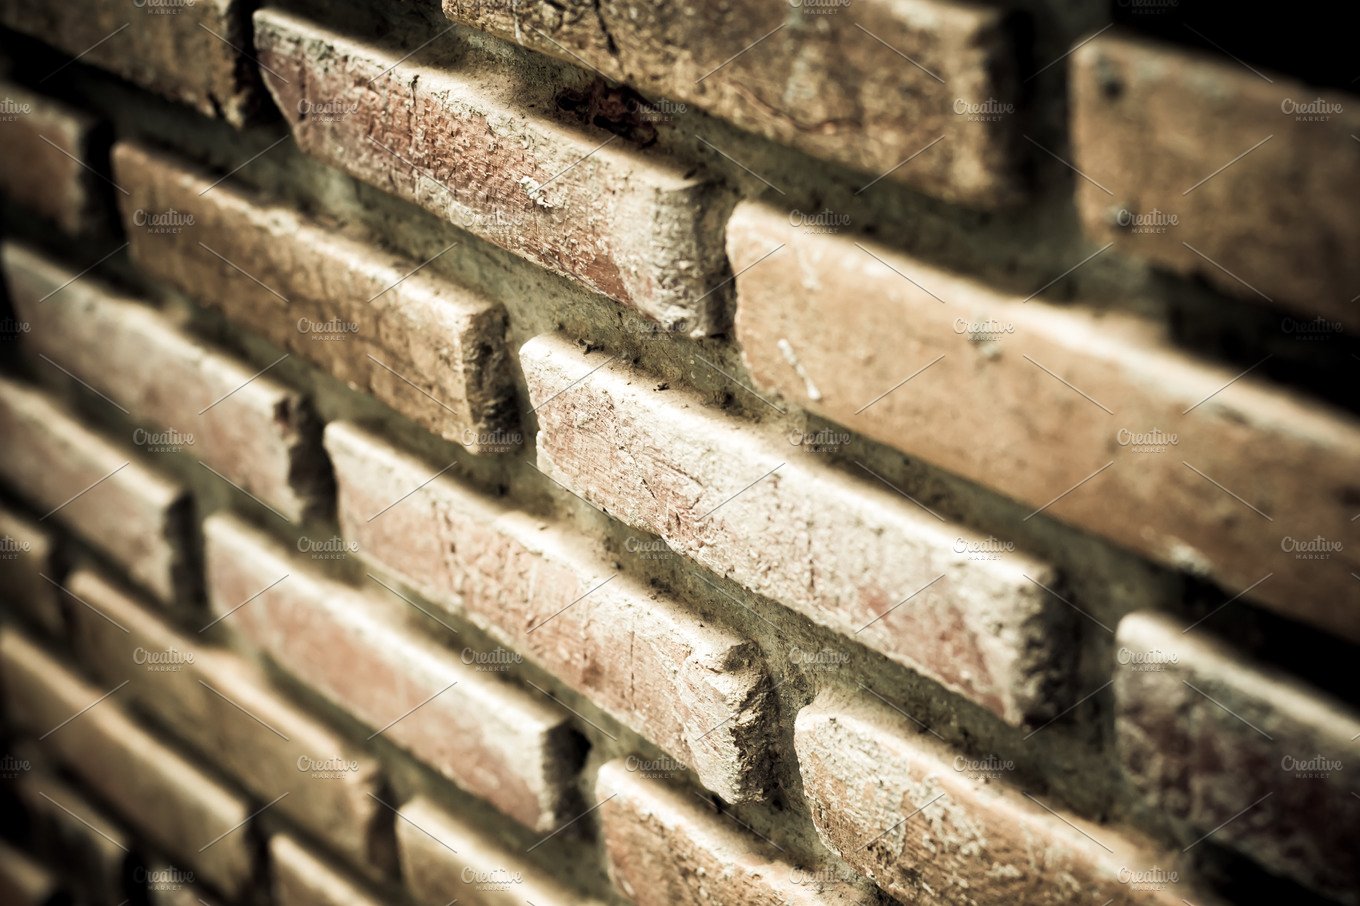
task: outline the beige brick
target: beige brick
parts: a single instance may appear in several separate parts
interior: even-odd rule
[[[1360,570],[1355,517],[1360,428],[1352,417],[1285,391],[1239,369],[1206,364],[1180,352],[1150,326],[1116,314],[1097,316],[1006,296],[878,247],[858,247],[851,239],[807,235],[771,209],[752,205],[739,208],[727,231],[733,266],[739,272],[782,243],[784,247],[738,279],[737,339],[755,385],[920,459],[997,490],[1039,513],[1095,533],[1163,564],[1212,578],[1231,596],[1255,585],[1247,597],[1352,639],[1360,638],[1360,585],[1349,574]],[[1341,547],[1328,560],[1305,559],[1289,547],[1320,537]]]
[[[6,843],[0,841],[0,899],[13,906],[61,906],[66,901],[61,884],[48,868],[37,862],[28,854],[13,848]]]
[[[101,147],[97,141],[96,118],[51,98],[39,95],[5,82],[0,82],[0,96],[6,107],[0,114],[0,155],[7,163],[0,171],[0,192],[73,236],[94,234],[109,221],[105,209],[105,196],[113,189],[97,177],[95,170],[104,164],[97,156]]]
[[[270,839],[269,851],[274,879],[274,902],[280,906],[376,906],[380,901],[372,898],[355,884],[293,837],[285,835],[277,835]]]
[[[63,606],[60,590],[53,583],[61,580],[53,537],[31,519],[12,510],[0,507],[0,586],[6,591],[6,602],[25,613],[48,634],[59,635],[64,631]]]
[[[88,892],[104,896],[117,896],[116,902],[122,900],[129,880],[140,863],[134,855],[135,843],[128,833],[79,793],[47,772],[37,771],[25,774],[13,783],[13,790],[27,817],[26,840],[46,858],[62,865],[68,876]]]

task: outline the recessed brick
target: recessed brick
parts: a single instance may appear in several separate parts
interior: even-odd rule
[[[135,854],[135,843],[125,831],[79,793],[47,772],[38,771],[25,774],[13,783],[13,789],[27,817],[27,839],[47,859],[60,862],[67,874],[87,892],[123,899],[140,863]]]
[[[197,598],[196,577],[187,543],[192,504],[181,487],[133,459],[133,455],[84,428],[43,393],[7,379],[0,379],[0,435],[7,439],[6,455],[0,458],[0,476],[40,512],[39,523],[52,520],[66,526],[127,570],[131,576],[165,603],[180,603]]]
[[[330,476],[320,449],[320,426],[302,396],[269,377],[212,349],[170,324],[162,315],[87,278],[76,281],[78,274],[26,247],[7,242],[1,253],[15,313],[30,326],[24,340],[26,347],[50,362],[34,366],[62,368],[125,410],[135,420],[153,427],[133,433],[133,444],[148,454],[172,451],[189,453],[287,518],[297,521],[325,514],[329,505]]]
[[[441,68],[410,54],[410,49],[369,43],[280,10],[268,9],[256,13],[256,41],[268,85],[303,151],[415,204],[523,257],[641,311],[671,328],[699,336],[719,330],[726,267],[721,248],[721,222],[731,202],[718,184],[688,175],[680,164],[629,148],[628,141],[601,129],[574,126],[557,118],[550,91],[534,87],[539,76],[519,78],[503,69]]]
[[[878,176],[884,175],[948,200],[991,206],[1013,200],[1019,192],[1016,171],[1018,81],[1012,41],[1002,11],[962,4],[924,0],[792,4],[783,0],[716,4],[698,14],[684,6],[616,1],[523,4],[511,0],[444,0],[444,13],[455,20],[635,86],[649,94],[681,100],[773,140]]]
[[[65,628],[59,589],[52,583],[61,581],[53,538],[30,518],[0,506],[0,585],[6,589],[7,602],[26,614],[47,633],[59,636]]]
[[[108,164],[97,156],[101,149],[107,155],[107,141],[99,145],[96,118],[54,99],[39,95],[5,82],[0,82],[0,95],[6,103],[6,113],[0,116],[0,155],[7,163],[0,171],[0,192],[75,237],[94,234],[109,222],[107,197],[114,189],[98,177],[96,170]]]
[[[132,194],[121,202],[132,257],[145,272],[171,283],[204,304],[221,309],[230,320],[305,359],[443,437],[479,453],[506,449],[504,436],[515,416],[504,338],[504,310],[479,295],[437,277],[411,262],[344,236],[285,207],[267,203],[229,184],[214,185],[214,179],[178,160],[131,144],[119,144],[114,151],[116,177]],[[174,221],[179,225],[154,226],[152,218]]]
[[[541,336],[524,345],[520,355],[539,423],[539,467],[625,523],[660,535],[672,548],[702,565],[904,664],[1013,722],[1060,710],[1064,671],[1057,653],[1067,637],[1068,607],[1043,589],[1056,581],[1046,565],[1013,550],[994,560],[972,560],[957,542],[984,543],[967,530],[940,522],[893,494],[826,466],[799,461],[792,446],[781,449],[757,428],[705,409],[681,390],[654,391],[654,385],[602,354],[588,355],[561,336]]]
[[[763,796],[769,777],[768,739],[776,717],[767,674],[758,646],[687,611],[678,602],[605,564],[584,542],[574,541],[562,527],[552,526],[477,494],[446,476],[427,481],[434,470],[348,423],[332,423],[325,440],[339,479],[341,531],[365,559],[398,576],[432,600],[461,611],[631,728],[693,766],[705,785],[734,802]]]
[[[482,797],[517,821],[540,831],[556,827],[573,804],[572,787],[579,754],[577,738],[563,712],[505,682],[495,680],[461,663],[458,655],[395,625],[360,593],[309,574],[264,537],[226,516],[213,516],[205,524],[209,594],[212,611],[299,680],[470,793]]]
[[[274,880],[273,885],[274,902],[280,906],[376,906],[380,901],[372,898],[359,887],[293,837],[285,835],[275,835],[270,841],[269,852]]]
[[[1124,617],[1119,626],[1115,684],[1117,740],[1123,769],[1144,796],[1149,807],[1188,826],[1188,841],[1205,839],[1243,851],[1271,870],[1345,902],[1360,903],[1360,857],[1342,829],[1360,826],[1360,783],[1352,763],[1360,736],[1360,715],[1315,688],[1252,661],[1241,652],[1167,616],[1140,612]]]
[[[1279,388],[1251,374],[1199,361],[1178,350],[1154,326],[1110,312],[1100,316],[1009,297],[884,249],[801,231],[772,209],[754,205],[739,208],[729,226],[728,241],[738,280],[737,338],[755,386],[1035,508],[1021,522],[1041,514],[1095,533],[1163,564],[1212,579],[1234,596],[1251,587],[1248,598],[1355,640],[1360,638],[1360,548],[1349,543],[1324,560],[1301,555],[1293,546],[1320,538],[1332,545],[1353,538],[1360,430],[1354,418]]]

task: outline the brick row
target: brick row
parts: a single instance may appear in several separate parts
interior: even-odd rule
[[[30,326],[24,345],[53,366],[72,375],[154,430],[134,433],[133,442],[148,453],[185,450],[287,518],[298,521],[326,514],[329,508],[330,477],[319,446],[320,428],[306,399],[283,384],[212,349],[170,324],[162,315],[87,278],[76,282],[77,273],[26,247],[7,243],[0,252],[15,313]]]
[[[1211,578],[1234,594],[1252,587],[1247,597],[1349,638],[1360,640],[1360,585],[1349,574],[1360,570],[1353,523],[1360,427],[1353,418],[1232,369],[1210,365],[1181,354],[1147,325],[1116,314],[1094,315],[1006,296],[889,251],[801,230],[772,209],[752,205],[739,208],[728,228],[729,249],[738,277],[737,339],[754,384],[849,428],[1017,499],[1033,512],[1078,526],[1167,565]],[[1300,545],[1316,540],[1335,548],[1327,560],[1300,556]]]
[[[130,576],[164,603],[181,603],[196,598],[197,578],[187,541],[192,519],[190,498],[181,487],[134,459],[132,454],[84,428],[43,393],[7,379],[0,379],[0,435],[7,439],[6,455],[0,458],[0,477],[42,514],[39,523],[53,518],[124,568]]]
[[[398,626],[362,594],[305,572],[270,541],[227,516],[213,516],[205,524],[209,597],[213,613],[297,678],[358,720],[469,792],[483,798],[520,823],[540,831],[555,827],[573,805],[572,789],[580,744],[563,712],[514,687],[464,665],[455,653]]]
[[[453,19],[637,87],[647,93],[687,102],[777,142],[878,175],[891,170],[890,177],[942,198],[990,207],[1014,200],[1019,190],[1016,167],[1018,81],[1015,54],[1003,12],[935,0],[869,0],[865,2],[719,2],[698,15],[682,6],[659,4],[644,7],[618,0],[525,3],[514,0],[444,0],[444,12]]]
[[[1013,723],[1059,710],[1065,671],[1057,652],[1067,637],[1071,610],[1048,591],[1057,583],[1048,566],[1012,549],[986,561],[968,557],[969,546],[988,543],[962,528],[941,523],[893,493],[825,466],[795,459],[792,447],[781,450],[756,429],[707,410],[681,391],[656,392],[628,368],[600,354],[588,355],[559,335],[531,339],[520,354],[539,422],[539,467],[625,523],[658,534],[677,552],[954,690]]]
[[[0,506],[0,584],[6,591],[7,602],[26,614],[46,632],[52,635],[60,635],[64,628],[59,590],[53,583],[61,579],[54,538],[31,519]]]
[[[407,261],[346,237],[285,207],[267,203],[175,159],[135,145],[120,143],[113,152],[116,177],[131,193],[120,200],[132,257],[143,271],[169,283],[289,352],[316,364],[347,384],[371,395],[435,433],[477,452],[502,450],[513,445],[503,436],[512,425],[514,410],[504,338],[505,320],[502,308],[465,289],[435,277],[418,262]]]
[[[97,176],[97,170],[106,166],[107,144],[102,142],[97,118],[54,99],[39,95],[5,82],[0,82],[4,105],[0,113],[0,156],[11,163],[0,170],[0,192],[74,237],[94,234],[108,222],[106,197],[113,190]]]
[[[230,897],[238,896],[251,885],[255,866],[248,822],[254,811],[247,802],[225,788],[160,739],[140,727],[109,698],[118,695],[118,686],[108,691],[88,684],[13,630],[0,634],[0,667],[3,671],[5,701],[10,718],[24,731],[39,738],[44,750],[77,774],[123,820],[164,851],[192,866],[196,874]]]
[[[341,531],[366,560],[395,575],[433,601],[457,609],[627,725],[693,767],[705,785],[734,802],[763,796],[771,764],[766,744],[776,719],[768,674],[757,645],[689,613],[674,599],[608,567],[586,544],[572,539],[567,532],[479,495],[444,475],[429,481],[432,469],[348,423],[329,424],[325,442],[337,472]]]
[[[725,191],[710,181],[688,175],[680,165],[629,148],[628,142],[601,129],[571,125],[556,116],[553,95],[499,69],[442,68],[412,56],[408,47],[370,43],[280,10],[266,9],[255,14],[256,40],[267,83],[303,150],[361,179],[416,204],[508,250],[646,313],[672,329],[699,336],[719,330],[724,272],[720,220],[729,206]]]
[[[1360,856],[1347,835],[1336,831],[1360,826],[1360,781],[1352,768],[1360,737],[1360,714],[1301,682],[1252,662],[1241,652],[1169,617],[1137,612],[1124,618],[1117,629],[1118,653],[1115,681],[1117,743],[1124,770],[1151,808],[1189,826],[1191,840],[1211,839],[1245,852],[1270,869],[1347,903],[1360,902]]]

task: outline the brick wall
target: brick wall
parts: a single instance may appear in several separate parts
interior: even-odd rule
[[[282,0],[0,0],[0,350],[0,904],[656,904],[1360,904],[1360,699],[1353,666],[1360,637],[1360,308],[1360,106],[1339,32],[1307,4],[1285,16],[1184,2],[725,0],[703,5],[625,0]]]

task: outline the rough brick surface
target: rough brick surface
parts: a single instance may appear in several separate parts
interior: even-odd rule
[[[125,890],[139,862],[134,856],[134,842],[126,832],[69,786],[44,771],[24,774],[13,784],[15,793],[28,820],[26,841],[48,859],[58,861],[72,880],[88,891],[107,897]]]
[[[1359,547],[1348,543],[1326,560],[1300,557],[1293,542],[1354,539],[1355,460],[1360,456],[1360,426],[1350,417],[1233,370],[1201,364],[1175,351],[1146,326],[1113,314],[1098,318],[998,295],[978,285],[877,248],[871,252],[846,239],[807,235],[769,208],[740,207],[727,232],[734,268],[740,272],[780,244],[785,247],[738,278],[737,336],[756,387],[782,396],[862,433],[1164,563],[1212,578],[1234,594],[1271,575],[1248,595],[1299,619],[1360,640]]]
[[[679,603],[608,567],[563,531],[479,496],[447,477],[426,483],[434,470],[348,423],[331,423],[325,440],[339,479],[341,529],[361,555],[415,587],[432,600],[452,604],[626,724],[694,767],[703,783],[732,802],[763,795],[770,765],[765,746],[775,718],[768,677],[758,647],[685,611]]]
[[[209,595],[213,611],[300,680],[472,794],[479,795],[519,822],[536,829],[553,828],[572,806],[570,788],[576,760],[576,739],[563,714],[541,700],[463,665],[456,654],[389,623],[361,594],[307,574],[264,538],[225,516],[213,516],[205,525]]]
[[[729,209],[723,193],[713,184],[686,175],[678,165],[628,149],[628,142],[603,130],[574,128],[554,118],[551,102],[497,71],[486,73],[433,67],[401,50],[370,45],[276,9],[256,14],[256,39],[268,84],[304,151],[416,204],[524,257],[638,309],[678,330],[701,335],[717,330],[725,268],[721,246],[721,220]],[[335,116],[308,114],[329,104],[345,111]]]
[[[71,576],[67,586],[82,605],[72,613],[74,650],[88,670],[108,684],[129,683],[120,694],[135,701],[263,801],[288,793],[276,808],[344,852],[384,869],[392,864],[389,813],[373,796],[383,794],[377,761],[264,686],[259,677],[237,658],[177,632],[97,574],[83,570]]]
[[[1360,96],[1318,89],[1275,73],[1266,76],[1230,59],[1107,32],[1072,54],[1074,164],[1089,178],[1075,180],[1081,217],[1093,242],[1115,242],[1120,249],[1180,273],[1201,276],[1225,292],[1258,304],[1276,304],[1306,316],[1340,320],[1354,330],[1360,323],[1354,297],[1360,285],[1360,257],[1342,251],[1360,246],[1360,221],[1349,202],[1360,190],[1353,135],[1360,131]]]
[[[722,2],[702,8],[624,0],[523,3],[512,0],[443,0],[448,17],[629,83],[648,93],[689,102],[761,135],[877,175],[897,166],[891,177],[943,198],[990,206],[1015,197],[1016,102],[1019,93],[1010,41],[1000,11],[936,0],[873,0],[852,3]],[[908,163],[902,163],[936,140],[937,144]]]
[[[898,497],[825,467],[803,464],[762,439],[754,428],[706,411],[679,391],[655,392],[652,384],[601,354],[587,355],[562,337],[543,336],[526,343],[520,354],[539,423],[539,466],[623,522],[656,533],[673,548],[700,563],[951,688],[1013,722],[1060,709],[1061,670],[1053,655],[1066,633],[1067,608],[1035,583],[1053,587],[1055,580],[1045,565],[1015,552],[993,561],[972,560],[955,548],[959,538],[982,542],[967,531],[943,526]]]
[[[110,188],[92,169],[105,165],[96,156],[99,151],[95,118],[58,101],[25,90],[5,82],[0,82],[0,94],[7,106],[0,114],[0,157],[8,162],[0,171],[0,192],[74,236],[95,233],[107,220],[104,207]]]
[[[505,318],[499,306],[417,268],[421,262],[406,261],[344,237],[288,209],[261,202],[226,184],[211,188],[215,180],[175,160],[133,145],[119,144],[114,153],[116,177],[132,194],[120,201],[133,257],[147,272],[168,281],[201,302],[222,309],[231,320],[327,370],[337,378],[373,396],[432,431],[481,453],[488,445],[481,439],[506,428],[513,411],[504,340]],[[155,227],[147,215],[181,221],[178,226]],[[489,445],[503,450],[503,440]]]
[[[13,906],[66,906],[70,901],[66,899],[58,880],[46,867],[36,862],[28,855],[13,848],[4,842],[0,842],[0,900]]]
[[[316,856],[303,844],[293,837],[280,834],[270,840],[269,853],[274,880],[273,892],[274,902],[278,906],[378,906],[379,901],[372,898],[326,862]]]
[[[330,480],[319,446],[320,430],[304,398],[273,379],[210,349],[176,328],[154,311],[84,278],[26,247],[6,243],[1,253],[14,310],[30,326],[25,345],[119,405],[149,429],[133,435],[133,444],[151,453],[183,449],[289,519],[299,521],[328,511]]]
[[[517,852],[507,851],[432,802],[422,798],[410,801],[401,807],[397,830],[402,872],[416,902],[424,906],[446,906],[451,899],[480,906],[519,906],[525,902],[541,906],[564,906],[597,902],[561,885],[548,874],[524,861]]]
[[[0,506],[0,586],[5,589],[7,602],[26,614],[48,633],[56,635],[64,630],[60,590],[51,583],[60,581],[61,575],[57,568],[55,548],[52,537],[28,517]]]
[[[1155,866],[1148,853],[1139,852],[1110,829],[1097,827],[996,781],[960,770],[953,752],[938,751],[911,721],[878,703],[842,703],[828,696],[803,709],[796,719],[795,744],[804,789],[818,831],[826,845],[895,896],[912,903],[964,906],[1012,902],[1048,906],[1087,902],[1127,906],[1135,904],[1179,904],[1190,892],[1168,883],[1150,891],[1130,884],[1123,877],[1155,877],[1153,871],[1178,872],[1170,865]]]
[[[0,477],[43,514],[38,521],[56,520],[127,569],[131,576],[165,602],[183,602],[191,597],[194,572],[185,546],[191,504],[181,488],[132,458],[131,454],[86,430],[39,392],[10,380],[0,379],[0,436],[7,439],[6,455],[0,458]]]
[[[1360,826],[1360,781],[1352,765],[1360,735],[1360,715],[1303,683],[1247,661],[1242,653],[1172,619],[1148,612],[1127,615],[1118,627],[1118,664],[1115,674],[1117,739],[1124,770],[1154,809],[1189,824],[1191,841],[1211,832],[1213,841],[1242,850],[1272,870],[1348,903],[1360,902],[1360,855],[1343,829]]]
[[[191,106],[206,115],[224,118],[238,126],[245,122],[258,104],[259,76],[235,48],[249,48],[248,3],[241,0],[175,0],[127,5],[95,0],[50,3],[45,0],[0,0],[0,24],[37,38],[90,65],[103,68],[166,97]]]
[[[774,906],[813,906],[817,904],[873,904],[879,899],[861,886],[789,863],[775,848],[709,808],[691,792],[673,787],[662,781],[643,779],[622,759],[605,764],[598,773],[596,788],[604,844],[608,854],[610,873],[617,888],[637,906],[699,906],[716,902]]]
[[[232,897],[249,885],[253,874],[252,851],[247,824],[252,811],[246,802],[221,786],[122,712],[116,702],[99,699],[107,694],[115,698],[119,693],[88,685],[18,634],[8,630],[0,638],[0,664],[9,714],[24,731],[40,738],[44,749],[80,776],[118,815],[164,851],[192,866],[197,875]]]

